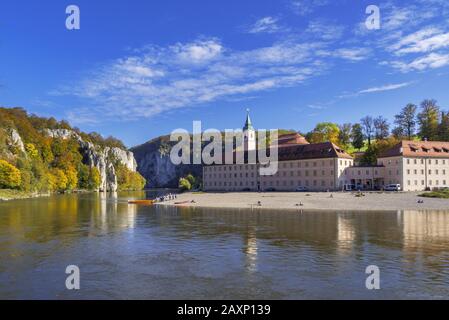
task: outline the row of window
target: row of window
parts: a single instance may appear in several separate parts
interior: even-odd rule
[[[280,172],[278,171],[276,175],[270,176],[274,178],[278,177],[297,176],[301,177],[302,176],[308,177],[309,176],[313,176],[315,177],[319,175],[324,176],[328,175],[333,176],[334,172],[333,170],[328,171],[324,170],[319,171],[317,170],[310,171],[306,170],[303,171],[300,170],[296,171],[286,171]],[[204,179],[225,178],[250,178],[248,177],[254,178],[256,173],[252,172],[248,173],[248,172],[244,173],[240,172],[241,173],[210,173],[204,174]]]
[[[313,181],[308,180],[302,181],[303,180],[293,181],[294,180],[286,181],[281,181],[278,180],[274,181],[263,181],[262,184],[263,187],[288,187],[286,186],[292,187],[303,186],[310,187],[308,186],[319,187],[317,186],[326,187],[333,187],[333,181],[328,182],[325,180],[311,180]],[[239,182],[235,181],[231,182],[221,181],[214,181],[212,182],[205,182],[204,185],[206,187],[230,187],[234,186],[247,187],[254,187],[256,182],[252,181],[241,181]]]
[[[440,186],[440,180],[435,180],[435,186]],[[412,181],[411,180],[407,180],[407,185],[410,186],[412,185]],[[428,185],[431,186],[433,185],[433,181],[432,180],[428,180]],[[445,186],[447,185],[446,180],[443,180],[441,186]],[[416,187],[419,183],[418,182],[418,180],[414,180],[414,184]],[[425,186],[425,180],[421,180],[421,185],[424,186]]]
[[[440,174],[446,175],[446,171],[445,169],[441,170],[441,171],[437,169],[433,171],[430,168],[428,171],[428,175],[432,175],[434,173],[436,175]],[[413,170],[413,174],[417,175],[419,170],[415,169]],[[425,173],[425,172],[422,168],[420,171],[421,175],[424,175]],[[412,171],[409,169],[407,169],[407,174],[409,174],[410,175]]]
[[[279,164],[279,168],[292,168],[311,167],[326,166],[327,162],[330,166],[334,166],[334,160],[322,160],[318,161],[312,161],[292,162],[286,163],[288,162],[283,162]],[[207,172],[232,171],[247,169],[255,169],[257,168],[255,164],[239,164],[241,165],[214,166],[204,167],[204,171]],[[340,165],[350,166],[353,162],[349,160],[340,160]]]
[[[444,159],[428,159],[427,162],[429,164],[437,164],[435,165],[441,164],[445,165],[446,164],[446,160]],[[406,162],[407,164],[411,164],[413,161],[413,164],[418,164],[418,159],[407,159]],[[420,159],[419,162],[420,164],[424,164],[425,159]]]

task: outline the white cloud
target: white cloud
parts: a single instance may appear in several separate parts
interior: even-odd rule
[[[343,35],[344,27],[339,25],[334,24],[328,21],[318,20],[312,20],[308,25],[305,31],[306,33],[311,34],[314,38],[326,40],[336,40],[340,39]]]
[[[395,68],[399,69],[401,72],[406,73],[413,71],[423,71],[427,69],[434,69],[449,65],[449,53],[445,54],[433,53],[428,54],[428,55],[417,58],[411,62],[395,61],[387,63],[391,65]]]
[[[82,79],[59,90],[59,94],[75,96],[80,99],[80,103],[101,107],[92,108],[91,113],[101,113],[103,117],[113,117],[121,120],[140,117],[149,117],[176,109],[190,107],[223,99],[238,98],[256,93],[274,89],[295,86],[312,77],[319,76],[332,65],[329,60],[336,59],[348,59],[352,61],[360,61],[366,54],[365,50],[355,48],[347,49],[342,48],[335,50],[335,54],[327,55],[323,52],[331,52],[329,42],[308,42],[285,41],[249,50],[239,51],[224,47],[216,38],[199,40],[188,43],[179,43],[164,47],[148,46],[143,49],[134,50],[132,55],[118,59],[90,72]],[[81,119],[89,119],[84,109]],[[76,114],[72,113],[70,118],[76,118]]]
[[[299,15],[304,16],[308,15],[312,13],[319,7],[325,6],[325,5],[329,4],[329,0],[294,0],[291,2],[291,6],[293,10],[293,12]]]
[[[377,87],[370,88],[359,91],[358,94],[362,94],[371,93],[381,92],[395,90],[406,87],[412,84],[410,83],[412,82],[405,82],[407,83],[391,84],[385,85]]]
[[[438,29],[439,28],[430,27],[429,28],[425,28],[402,38],[399,42],[391,46],[389,49],[399,56],[412,53],[424,53],[447,47],[449,47],[449,32],[444,32]]]
[[[376,93],[395,90],[410,86],[413,82],[404,82],[406,83],[390,84],[364,89],[354,93],[347,93],[339,96],[340,99],[345,98],[356,97],[365,94]]]
[[[176,45],[171,47],[171,50],[177,54],[179,61],[187,63],[201,63],[209,61],[218,57],[222,54],[223,48],[221,44],[215,39],[209,40],[200,40],[192,43],[184,44],[179,43]]]
[[[279,32],[282,28],[277,25],[278,19],[270,16],[268,16],[260,19],[252,26],[248,32],[251,33],[272,33]]]

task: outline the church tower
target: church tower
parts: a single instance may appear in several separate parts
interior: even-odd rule
[[[252,150],[256,150],[256,133],[254,128],[253,128],[249,114],[249,109],[247,109],[247,115],[244,127],[243,126],[244,146],[244,150],[247,151]]]

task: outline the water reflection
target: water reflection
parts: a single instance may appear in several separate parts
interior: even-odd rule
[[[156,206],[152,207],[129,205],[127,200],[154,197],[154,193],[118,193],[112,194],[83,194],[56,196],[50,198],[0,203],[0,298],[73,298],[73,293],[64,290],[64,267],[75,262],[83,271],[84,289],[75,298],[275,298],[449,298],[449,211],[351,212],[304,212],[300,213],[269,211],[178,208]],[[365,266],[375,264],[381,268],[383,291],[370,293],[364,288]]]

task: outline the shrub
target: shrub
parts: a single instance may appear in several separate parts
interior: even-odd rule
[[[20,170],[15,167],[4,160],[0,160],[0,188],[13,189],[20,187],[21,183],[21,174]]]

